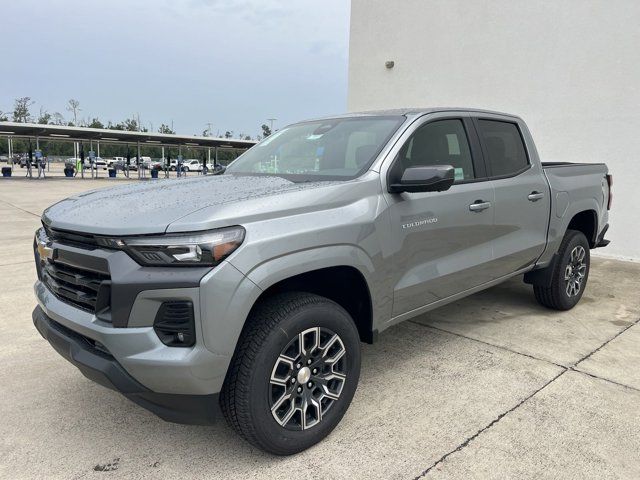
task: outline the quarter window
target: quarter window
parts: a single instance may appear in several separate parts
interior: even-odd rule
[[[529,164],[523,141],[518,128],[516,124],[506,122],[489,120],[479,120],[478,124],[480,137],[484,145],[491,175],[495,177],[516,174],[524,170]]]
[[[463,122],[457,118],[449,120],[442,120],[428,123],[418,129],[402,148],[397,164],[401,174],[407,168],[421,166],[450,165],[454,167],[455,181],[458,182],[475,178],[472,158],[468,141]]]

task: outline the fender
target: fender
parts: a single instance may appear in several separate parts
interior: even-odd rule
[[[552,212],[550,219],[547,247],[545,251],[537,263],[538,266],[547,266],[558,250],[566,232],[569,224],[576,215],[585,211],[592,211],[596,217],[596,230],[594,238],[588,239],[592,245],[596,240],[598,233],[601,229],[600,223],[602,219],[598,212],[601,208],[596,200],[592,198],[585,198],[574,203],[570,202],[562,217],[560,218]]]
[[[257,285],[263,291],[283,280],[301,274],[325,268],[345,266],[357,269],[362,275],[367,285],[372,302],[373,326],[374,330],[391,316],[392,301],[391,286],[385,281],[378,280],[378,278],[386,278],[386,275],[379,276],[380,265],[377,269],[373,261],[362,248],[355,245],[342,244],[340,245],[327,245],[293,252],[267,260],[246,273],[247,278]]]

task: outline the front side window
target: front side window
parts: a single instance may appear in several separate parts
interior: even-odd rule
[[[507,122],[490,120],[478,120],[479,133],[488,157],[487,162],[492,176],[496,177],[501,176],[517,174],[527,168],[529,164],[522,137],[516,124]]]
[[[405,116],[381,116],[379,117],[356,117],[321,120],[296,124],[285,128],[273,134],[244,153],[228,167],[227,173],[282,176],[293,181],[344,180],[357,177],[365,171],[393,134],[405,120]]]
[[[400,170],[399,175],[407,168],[422,166],[449,165],[454,167],[455,182],[459,182],[475,178],[472,158],[468,141],[463,122],[459,119],[433,121],[419,128],[405,144],[400,152],[397,164],[393,167]]]

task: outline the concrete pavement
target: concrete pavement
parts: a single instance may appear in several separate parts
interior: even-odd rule
[[[15,179],[0,182],[0,314],[0,478],[301,478],[640,478],[640,324],[640,264],[594,258],[586,294],[578,306],[570,312],[551,312],[536,304],[529,286],[516,279],[397,326],[381,334],[375,346],[363,345],[362,380],[353,402],[341,424],[324,442],[294,457],[277,458],[255,450],[238,437],[222,422],[210,428],[166,423],[117,394],[92,383],[53,351],[34,329],[30,315],[35,302],[31,288],[35,277],[31,251],[32,238],[44,207],[71,194],[114,184],[108,180],[60,180],[30,181]]]

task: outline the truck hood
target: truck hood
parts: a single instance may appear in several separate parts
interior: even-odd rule
[[[295,183],[280,177],[266,176],[245,176],[221,175],[219,176],[199,177],[166,181],[150,181],[91,191],[62,200],[45,210],[42,219],[46,225],[56,229],[103,235],[123,235],[164,233],[171,223],[205,208],[211,215],[217,208],[228,207],[232,204],[265,197],[315,188],[331,182]]]

